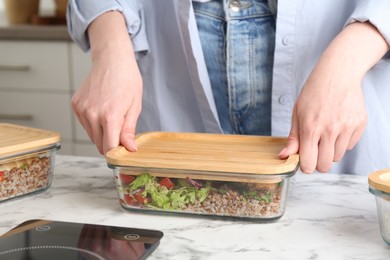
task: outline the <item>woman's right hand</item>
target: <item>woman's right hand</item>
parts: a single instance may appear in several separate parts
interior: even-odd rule
[[[112,11],[103,14],[94,20],[88,29],[88,33],[91,45],[92,67],[87,77],[72,98],[72,106],[75,113],[91,140],[96,146],[101,154],[104,154],[111,149],[121,144],[130,151],[136,151],[136,146],[134,140],[136,124],[139,115],[141,111],[142,101],[142,78],[135,57],[130,37],[128,33],[124,19],[121,13]]]

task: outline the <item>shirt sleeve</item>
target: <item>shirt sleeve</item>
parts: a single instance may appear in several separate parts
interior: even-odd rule
[[[390,0],[364,0],[366,1],[361,0],[356,2],[358,2],[355,9],[350,17],[346,23],[349,24],[357,21],[360,22],[369,22],[377,28],[377,29],[390,46]]]
[[[67,19],[67,24],[69,33],[73,41],[80,46],[83,51],[88,51],[90,48],[90,44],[87,29],[91,22],[103,13],[110,11],[119,11],[124,15],[128,32],[132,40],[135,52],[147,51],[149,49],[145,30],[144,15],[142,5],[137,0],[110,0],[98,1],[76,0],[70,0],[68,4]]]

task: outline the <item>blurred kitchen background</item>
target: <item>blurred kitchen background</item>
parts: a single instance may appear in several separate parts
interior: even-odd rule
[[[50,16],[55,15],[56,9],[57,7],[63,10],[62,7],[67,5],[66,4],[67,0],[20,0],[0,0],[0,24],[1,26],[8,25],[8,23],[6,15],[6,5],[10,3],[16,6],[19,4],[16,2],[20,2],[19,5],[25,7],[22,9],[29,9],[29,6],[36,5],[38,5],[38,13],[39,15]],[[30,5],[27,3],[31,3]]]
[[[66,154],[86,156],[101,156],[89,139],[73,114],[70,103],[72,95],[85,77],[90,67],[89,53],[84,53],[73,43],[68,34],[65,22],[65,14],[66,0],[0,0],[0,122],[24,125],[61,132],[61,147],[60,154]]]

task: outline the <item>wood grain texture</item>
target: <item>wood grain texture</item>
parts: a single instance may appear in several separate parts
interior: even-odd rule
[[[299,163],[299,157],[296,153],[285,160],[278,159],[278,153],[285,146],[287,138],[262,136],[226,135],[218,134],[196,133],[152,132],[136,135],[136,142],[138,146],[138,152],[129,152],[124,147],[119,146],[113,149],[106,154],[106,159],[109,164],[116,166],[125,167],[129,166],[136,172],[141,173],[143,169],[152,169],[157,170],[164,176],[169,175],[170,172],[179,170],[186,171],[198,176],[202,176],[202,179],[210,179],[206,176],[212,175],[211,179],[214,179],[218,176],[225,176],[217,179],[225,179],[227,172],[232,177],[240,179],[244,174],[249,179],[258,177],[258,175],[277,175],[290,174],[296,171]],[[184,176],[189,174],[183,172]]]
[[[35,128],[11,124],[0,123],[0,157],[1,157],[13,154],[17,154],[47,146],[58,143],[60,140],[60,134],[56,132]]]
[[[368,176],[368,179],[369,185],[380,191],[390,194],[390,168],[386,168],[388,169],[384,169],[376,171],[372,173]]]

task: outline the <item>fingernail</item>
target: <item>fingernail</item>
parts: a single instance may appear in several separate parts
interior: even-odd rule
[[[137,149],[138,151],[137,146],[134,140],[132,140],[131,139],[130,144],[132,148],[132,151],[137,151]]]
[[[278,156],[280,157],[284,156],[287,150],[286,146],[285,148],[284,148],[279,152]]]

